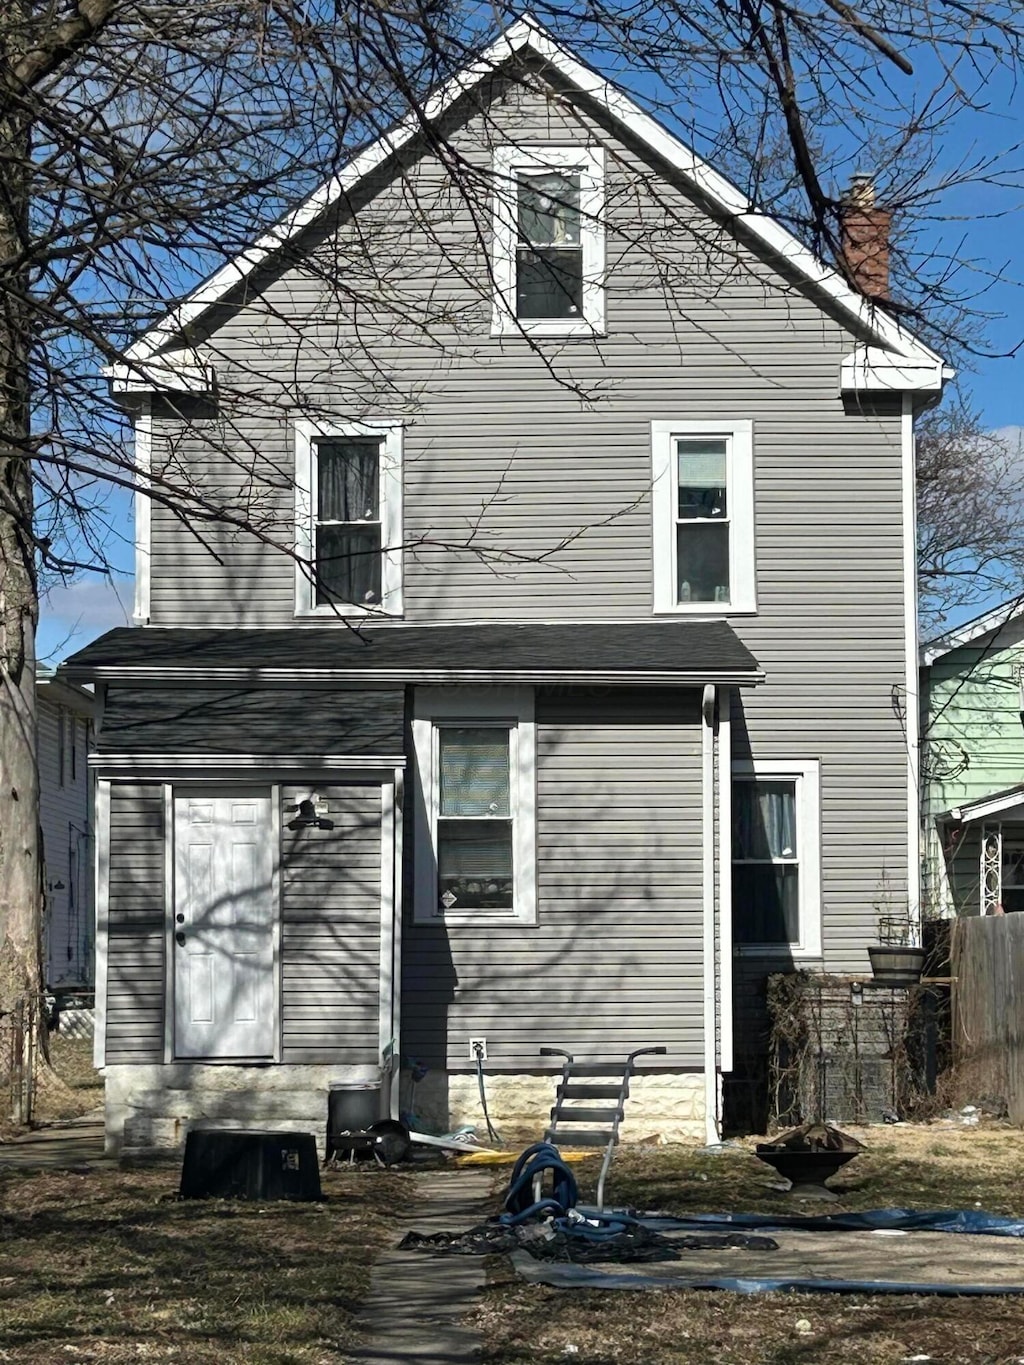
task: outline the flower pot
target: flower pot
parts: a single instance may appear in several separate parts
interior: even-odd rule
[[[922,974],[927,951],[922,947],[909,946],[873,945],[867,948],[874,980],[881,985],[896,986],[918,985]]]

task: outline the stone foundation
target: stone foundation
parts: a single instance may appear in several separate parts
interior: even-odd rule
[[[633,1077],[620,1134],[625,1142],[637,1141],[657,1135],[666,1141],[705,1141],[705,1091],[703,1074],[654,1072]],[[557,1077],[551,1073],[484,1073],[488,1109],[493,1125],[507,1138],[517,1134],[539,1139],[550,1120]],[[427,1131],[449,1131],[462,1124],[473,1124],[482,1138],[486,1131],[476,1074],[431,1072],[411,1092],[408,1073],[403,1073],[401,1092],[403,1107],[411,1096],[416,1112]]]
[[[180,1153],[190,1128],[265,1129],[313,1134],[321,1157],[325,1152],[329,1088],[339,1084],[379,1084],[377,1068],[340,1068],[336,1066],[283,1064],[258,1066],[173,1063],[166,1065],[109,1065],[104,1069],[105,1089],[106,1146],[108,1153],[127,1160]]]
[[[332,1085],[380,1083],[377,1069],[285,1064],[257,1066],[177,1063],[109,1066],[104,1070],[107,1152],[128,1160],[180,1153],[192,1128],[259,1128],[313,1134],[322,1157],[325,1149],[329,1090]],[[633,1078],[621,1134],[626,1143],[656,1136],[666,1141],[704,1141],[705,1085],[700,1073],[651,1072]],[[508,1141],[537,1140],[548,1124],[557,1080],[554,1073],[485,1074],[488,1107],[493,1124]],[[462,1124],[473,1124],[481,1136],[486,1132],[476,1074],[431,1072],[411,1091],[408,1073],[403,1074],[401,1091],[403,1107],[411,1100],[425,1131],[446,1132]]]

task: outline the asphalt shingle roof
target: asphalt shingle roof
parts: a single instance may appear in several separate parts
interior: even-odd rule
[[[762,678],[757,662],[726,622],[720,620],[665,620],[636,623],[586,624],[474,624],[348,628],[343,623],[275,629],[211,629],[117,628],[83,648],[62,664],[62,675],[78,680],[200,678],[256,681],[261,677],[277,680],[316,676],[347,677],[355,681],[451,680],[463,675],[467,681],[540,680],[545,678],[598,677],[610,681],[721,682],[754,683]]]

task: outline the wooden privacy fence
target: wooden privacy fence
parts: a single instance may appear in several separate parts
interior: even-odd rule
[[[960,919],[954,922],[951,940],[953,1056],[958,1095],[1005,1100],[1010,1121],[1024,1127],[1024,915],[1012,914]]]

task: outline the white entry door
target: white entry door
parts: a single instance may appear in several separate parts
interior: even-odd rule
[[[174,956],[174,1054],[180,1058],[272,1058],[275,1032],[273,847],[270,791],[238,788],[174,793],[174,920],[171,950]]]

